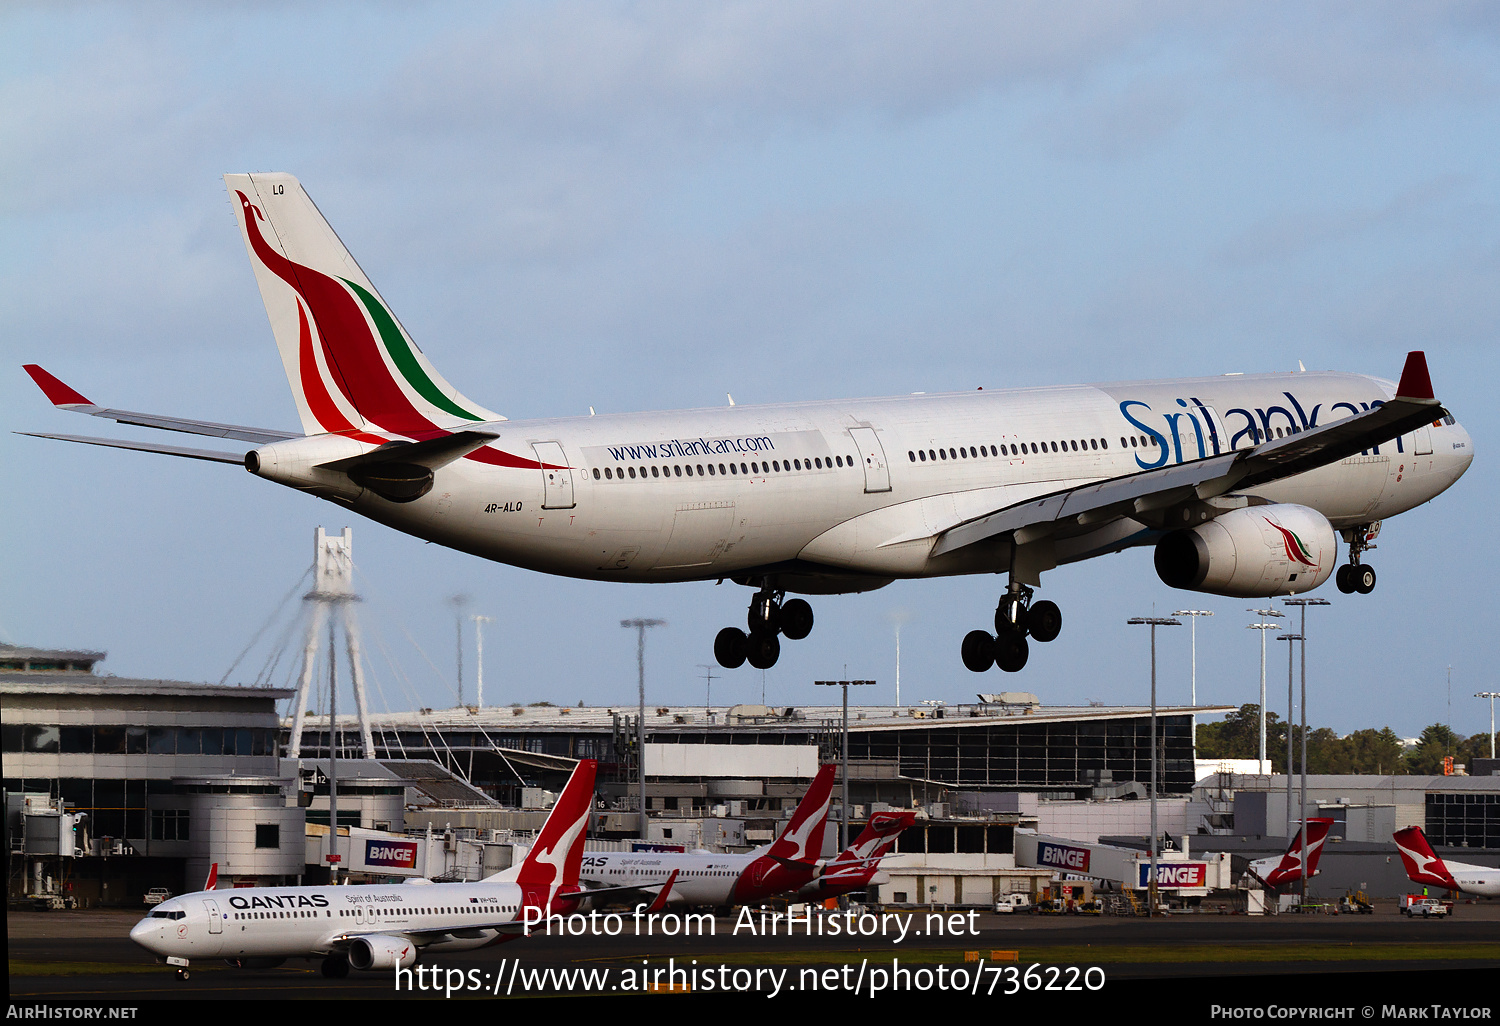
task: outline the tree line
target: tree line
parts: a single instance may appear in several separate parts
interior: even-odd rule
[[[1311,728],[1307,735],[1307,769],[1311,774],[1383,774],[1442,775],[1444,757],[1451,756],[1455,763],[1472,768],[1475,759],[1490,756],[1490,735],[1484,732],[1463,738],[1441,723],[1425,727],[1415,748],[1406,752],[1399,736],[1389,728],[1359,730],[1342,737],[1328,727]],[[1197,729],[1197,755],[1199,759],[1254,759],[1258,757],[1259,705],[1246,703],[1219,722],[1200,724]],[[1267,712],[1267,745],[1273,773],[1285,773],[1288,725],[1273,712]],[[1291,724],[1292,737],[1300,772],[1301,727]]]

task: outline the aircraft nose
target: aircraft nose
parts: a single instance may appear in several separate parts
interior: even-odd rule
[[[159,954],[161,932],[160,923],[164,921],[145,918],[138,922],[130,931],[131,940],[150,951]]]

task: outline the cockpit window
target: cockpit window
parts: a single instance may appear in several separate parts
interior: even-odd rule
[[[148,914],[148,918],[159,918],[173,920],[180,920],[185,918],[186,912],[179,910],[167,910],[157,909]]]

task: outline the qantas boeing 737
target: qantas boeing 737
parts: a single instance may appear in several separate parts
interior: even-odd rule
[[[1028,640],[1051,642],[1063,626],[1058,605],[1033,596],[1049,568],[1136,546],[1153,545],[1158,575],[1173,587],[1229,596],[1262,597],[1309,592],[1334,575],[1342,534],[1350,557],[1336,575],[1342,592],[1370,592],[1376,572],[1361,558],[1383,519],[1423,504],[1453,484],[1472,462],[1472,440],[1435,398],[1423,353],[1410,353],[1398,383],[1358,374],[1326,372],[1247,375],[520,421],[509,421],[459,393],[428,362],[294,177],[283,173],[224,176],[301,419],[301,431],[268,430],[102,408],[36,365],[26,367],[55,406],[125,423],[251,443],[247,453],[65,435],[51,437],[244,465],[254,475],[325,498],[398,530],[493,560],[548,573],[609,581],[660,582],[729,579],[755,589],[746,627],[720,630],[713,647],[722,666],[772,666],[783,638],[803,639],[814,626],[806,596],[864,592],[904,578],[990,573],[1009,575],[992,621],[963,638],[961,657],[970,670],[1018,670],[1028,661]]]
[[[580,896],[579,872],[593,797],[596,762],[581,760],[521,865],[474,883],[435,884],[424,880],[393,886],[303,886],[214,890],[212,878],[206,890],[165,900],[130,931],[131,940],[178,968],[183,980],[193,959],[223,959],[246,968],[274,967],[290,957],[321,958],[324,977],[345,977],[351,967],[360,970],[387,970],[412,966],[420,953],[470,950],[514,938],[550,914],[567,915],[576,910]]]

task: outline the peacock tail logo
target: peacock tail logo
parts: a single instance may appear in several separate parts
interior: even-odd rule
[[[1316,569],[1319,565],[1300,538],[1293,532],[1275,523],[1268,518],[1264,518],[1267,523],[1281,534],[1288,559]]]

